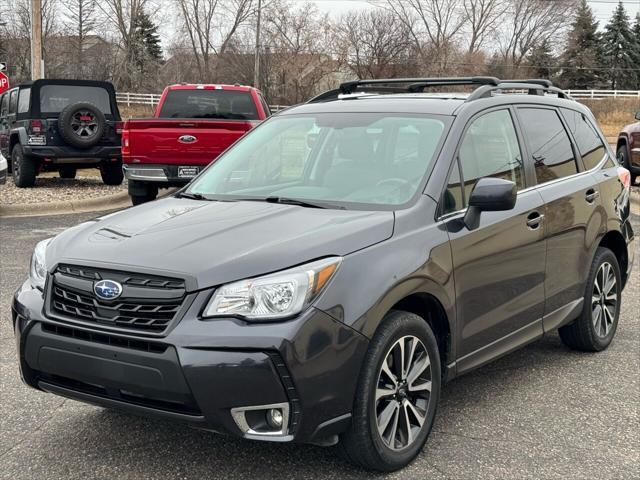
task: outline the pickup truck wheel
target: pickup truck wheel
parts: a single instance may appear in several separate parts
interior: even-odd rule
[[[119,162],[112,162],[108,163],[105,163],[100,166],[100,170],[102,179],[105,185],[119,185],[122,183],[124,176],[121,163]]]
[[[433,424],[440,392],[441,376],[439,353],[436,338],[428,323],[417,315],[403,311],[391,311],[385,317],[370,343],[361,371],[353,407],[351,428],[341,436],[338,449],[346,459],[366,469],[389,472],[404,467],[418,455],[424,446]]]
[[[637,175],[631,172],[631,168],[629,156],[626,145],[623,144],[618,147],[617,152],[617,157],[619,162],[624,168],[628,169],[631,173],[631,177],[630,178],[632,187],[636,183]]]
[[[76,167],[66,166],[59,168],[59,174],[60,178],[67,179],[73,179],[76,177],[77,171]]]
[[[18,144],[13,149],[11,153],[12,174],[15,185],[20,188],[26,188],[34,186],[37,173],[37,165],[35,160],[31,157],[24,154],[22,146]]]
[[[131,180],[129,180],[128,185],[128,192],[132,202],[134,206],[138,205],[155,200],[158,194],[158,186],[152,185],[142,182]]]

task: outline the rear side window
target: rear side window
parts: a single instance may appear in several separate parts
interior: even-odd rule
[[[5,94],[1,96],[0,105],[0,117],[3,117],[7,115],[8,111],[9,94]]]
[[[569,137],[556,111],[549,109],[523,108],[518,111],[529,144],[537,178],[539,184],[576,174],[578,170]]]
[[[586,169],[589,170],[593,168],[601,162],[606,154],[606,149],[604,145],[591,122],[581,113],[568,109],[561,109],[561,110],[567,124],[573,135],[584,163]]]
[[[29,111],[30,101],[30,88],[24,88],[20,90],[18,102],[18,106],[17,113],[25,113]]]
[[[258,120],[257,109],[250,93],[240,91],[203,89],[201,90],[170,90],[167,94],[159,114],[159,118],[196,118],[242,120]]]
[[[15,114],[17,109],[18,91],[16,88],[15,90],[11,91],[9,95],[9,114]]]
[[[69,105],[81,102],[86,102],[91,103],[98,107],[103,114],[111,114],[110,100],[108,91],[101,87],[72,85],[55,85],[45,85],[40,88],[40,109],[41,113],[58,113]]]

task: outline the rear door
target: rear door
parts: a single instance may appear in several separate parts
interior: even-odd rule
[[[463,136],[458,153],[459,165],[455,164],[442,200],[444,220],[449,236],[452,252],[457,303],[458,370],[465,371],[542,334],[541,319],[544,307],[544,285],[545,245],[543,216],[544,208],[542,198],[535,189],[528,188],[523,160],[523,148],[513,121],[513,109],[502,107],[479,115],[470,121]],[[485,177],[496,177],[514,181],[519,189],[516,204],[513,210],[497,212],[481,212],[479,228],[470,231],[462,222],[468,198],[477,181]]]
[[[559,111],[555,108],[522,106],[518,111],[538,185],[537,189],[545,203],[545,221],[547,244],[545,287],[546,294],[544,328],[546,332],[558,326],[572,310],[580,307],[585,283],[591,263],[592,246],[598,235],[597,207],[600,201],[600,194],[594,177],[584,169]]]
[[[9,142],[9,124],[7,114],[8,114],[9,92],[0,95],[0,150],[5,157],[9,160],[9,154],[8,150]]]

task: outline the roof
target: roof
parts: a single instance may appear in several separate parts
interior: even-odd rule
[[[241,85],[237,84],[233,85],[227,84],[194,84],[183,83],[179,84],[175,84],[165,87],[170,90],[190,90],[199,89],[206,90],[224,90],[239,91],[248,92],[256,89],[254,87]]]

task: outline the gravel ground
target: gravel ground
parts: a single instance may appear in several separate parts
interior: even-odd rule
[[[17,188],[10,177],[6,184],[0,188],[0,205],[29,204],[36,204],[53,202],[78,200],[101,197],[127,191],[126,181],[118,186],[110,186],[104,185],[97,169],[78,170],[78,176],[74,179],[63,179],[59,177],[57,172],[47,172],[37,177],[35,188]]]
[[[20,382],[9,308],[12,293],[26,277],[30,255],[35,242],[96,215],[87,214],[0,220],[0,451],[0,479],[131,479],[284,479],[317,480],[380,479],[536,479],[638,479],[640,468],[640,257],[637,253],[634,271],[623,294],[621,317],[616,337],[608,350],[595,354],[573,352],[564,347],[555,333],[480,369],[459,378],[444,387],[435,426],[425,449],[409,467],[389,475],[374,475],[355,469],[336,457],[334,450],[302,445],[283,445],[245,441],[190,429],[183,425],[130,416],[29,389]],[[635,189],[633,228],[640,234],[640,188]]]

